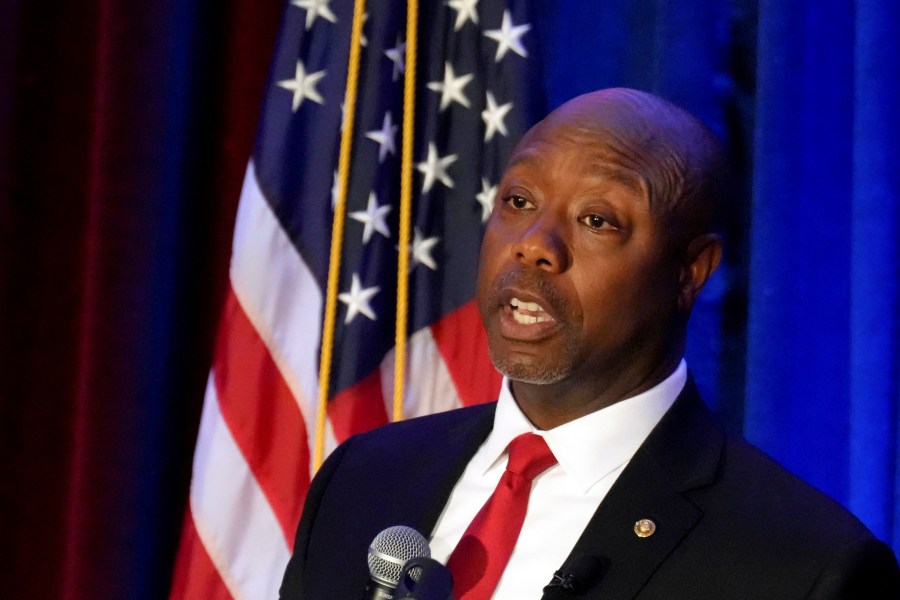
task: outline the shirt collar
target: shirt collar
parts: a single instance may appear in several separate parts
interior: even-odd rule
[[[494,419],[494,428],[485,443],[484,451],[476,454],[478,472],[484,473],[502,458],[510,441],[522,433],[532,432],[544,437],[562,469],[575,480],[579,488],[585,492],[602,479],[628,462],[683,389],[687,379],[687,364],[682,360],[674,372],[659,384],[642,393],[547,431],[537,430],[519,408],[511,392],[508,379],[504,378]]]

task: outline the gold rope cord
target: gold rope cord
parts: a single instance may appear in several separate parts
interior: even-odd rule
[[[404,81],[403,118],[401,168],[401,187],[399,229],[399,250],[397,276],[397,298],[395,328],[395,368],[394,372],[393,421],[402,420],[406,361],[406,345],[408,302],[410,232],[412,204],[412,170],[413,134],[415,107],[415,86],[417,42],[418,0],[407,0],[406,52],[406,61]]]
[[[318,470],[322,463],[324,455],[325,431],[332,361],[339,278],[349,176],[349,171],[355,115],[363,18],[365,10],[365,0],[355,0],[351,37],[351,42],[344,105],[344,122],[341,140],[338,171],[338,192],[335,205],[331,241],[324,322],[321,346],[319,377],[319,393],[318,397],[313,467],[314,472]]]

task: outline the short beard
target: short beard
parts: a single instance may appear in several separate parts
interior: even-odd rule
[[[565,379],[575,371],[577,352],[573,344],[567,343],[557,361],[549,360],[543,361],[538,364],[523,364],[518,361],[501,356],[497,356],[489,345],[489,351],[492,362],[497,370],[512,381],[519,381],[524,383],[540,385],[548,385],[557,383]]]

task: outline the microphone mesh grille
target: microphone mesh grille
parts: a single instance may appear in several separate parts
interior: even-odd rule
[[[376,579],[394,587],[399,581],[403,565],[410,559],[420,557],[430,557],[430,548],[425,538],[417,530],[404,526],[394,526],[384,530],[376,536],[370,546],[368,554],[368,565],[371,576]]]

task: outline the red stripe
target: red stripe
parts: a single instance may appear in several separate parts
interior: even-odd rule
[[[224,309],[223,320],[215,351],[213,370],[222,415],[281,526],[288,546],[292,548],[296,529],[309,483],[309,452],[306,426],[298,406],[262,340],[244,313],[233,292],[229,290]]]
[[[388,419],[381,387],[380,369],[375,369],[372,373],[351,387],[338,393],[328,404],[328,415],[338,442],[342,442],[354,434],[365,432],[387,423]]]
[[[450,374],[463,405],[467,406],[496,400],[499,393],[502,377],[493,366],[489,357],[487,339],[478,311],[476,301],[472,300],[431,326],[433,336]]]
[[[177,558],[174,569],[172,585],[169,596],[170,600],[233,600],[217,570],[209,558],[206,550],[197,534],[190,511],[186,512]]]

